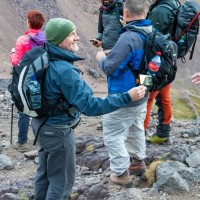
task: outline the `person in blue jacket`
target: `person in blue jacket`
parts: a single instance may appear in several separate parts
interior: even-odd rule
[[[80,71],[74,64],[75,61],[81,60],[82,59],[74,54],[78,49],[77,41],[79,40],[76,31],[75,25],[69,20],[61,18],[53,18],[48,21],[45,28],[46,38],[48,42],[46,44],[49,54],[50,60],[49,67],[45,75],[43,92],[44,96],[48,102],[56,102],[62,98],[63,100],[59,106],[64,110],[70,107],[68,111],[55,116],[50,116],[46,122],[41,128],[39,132],[38,141],[39,146],[38,155],[39,162],[35,177],[34,198],[36,200],[63,200],[68,198],[75,180],[76,159],[75,148],[75,138],[73,132],[73,127],[75,127],[79,121],[80,112],[91,117],[108,113],[118,109],[128,104],[133,101],[137,101],[144,97],[146,88],[142,86],[125,91],[125,92],[109,95],[103,99],[95,97],[91,89],[82,78]],[[35,134],[42,123],[44,119],[33,119],[32,126]]]
[[[131,102],[126,106],[115,111],[104,115],[103,118],[103,126],[104,142],[108,149],[110,158],[110,167],[113,172],[110,176],[110,180],[114,183],[124,185],[128,185],[131,179],[130,173],[140,175],[145,171],[146,167],[144,160],[146,156],[145,152],[146,148],[144,127],[143,125],[146,114],[146,103],[148,98],[148,94],[145,97],[135,102]],[[141,34],[133,30],[137,29],[147,32],[152,32],[152,26],[150,20],[146,20],[147,1],[143,0],[126,0],[124,7],[123,20],[127,23],[121,30],[121,34],[117,42],[110,52],[107,57],[103,51],[97,52],[97,59],[102,70],[108,77],[108,90],[109,94],[114,94],[126,92],[133,87],[137,87],[137,78],[133,75],[132,71],[138,72],[144,55],[145,37]]]

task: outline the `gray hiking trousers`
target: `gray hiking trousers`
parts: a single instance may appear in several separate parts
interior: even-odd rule
[[[41,128],[38,139],[39,146],[38,155],[39,162],[35,178],[35,186],[34,190],[35,200],[63,200],[67,198],[70,194],[73,185],[75,180],[76,160],[75,155],[75,138],[72,129],[68,128],[69,129],[59,129],[51,126],[45,125]]]

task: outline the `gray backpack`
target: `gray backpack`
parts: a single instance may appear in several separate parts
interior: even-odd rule
[[[178,46],[178,58],[184,58],[185,55],[190,51],[190,55],[189,59],[192,59],[195,46],[197,38],[197,36],[199,32],[199,23],[200,17],[199,19],[200,11],[200,5],[196,2],[192,0],[188,1],[187,1],[181,6],[180,6],[177,17],[175,31],[173,37]],[[186,59],[182,59],[182,61],[184,60]]]

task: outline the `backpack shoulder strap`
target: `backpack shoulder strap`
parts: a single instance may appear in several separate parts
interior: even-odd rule
[[[143,58],[139,67],[139,70],[133,70],[132,65],[131,67],[130,61],[127,65],[129,69],[135,78],[136,80],[136,85],[139,85],[139,74],[144,73],[145,70],[146,72],[147,64],[147,58],[150,53],[151,50],[156,36],[156,32],[158,32],[154,29],[153,28],[153,33],[151,32],[153,34],[151,40],[150,46],[149,46],[147,50],[146,40],[145,43],[145,45]],[[131,31],[136,32],[141,36],[140,34],[141,34],[145,37],[147,37],[148,33],[140,29],[132,27]]]
[[[128,68],[131,72],[135,78],[135,83],[138,87],[140,82],[139,79],[139,74],[140,74],[142,70],[142,66],[144,66],[146,61],[146,48],[144,51],[144,54],[141,62],[139,68],[139,70],[134,70],[132,67],[131,63],[129,61],[127,64]],[[145,31],[144,31],[135,27],[134,29],[134,27],[131,29],[127,29],[134,32],[137,32],[140,37],[141,37],[142,34],[145,38],[147,34]]]

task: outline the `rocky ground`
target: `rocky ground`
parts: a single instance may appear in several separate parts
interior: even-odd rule
[[[90,117],[82,116],[82,121],[75,131],[77,142],[77,176],[75,185],[72,192],[71,199],[76,200],[138,200],[142,199],[163,200],[193,200],[200,199],[200,144],[199,121],[179,121],[174,119],[172,125],[172,137],[174,141],[172,145],[151,145],[147,146],[147,157],[145,161],[148,165],[148,180],[139,177],[133,176],[133,188],[125,188],[114,185],[109,181],[109,170],[108,153],[103,143],[102,130],[96,130],[97,125],[100,121],[100,117]],[[59,17],[63,16],[72,20],[76,23],[81,40],[80,45],[80,55],[87,59],[83,62],[78,63],[78,65],[84,73],[84,77],[93,89],[96,95],[101,96],[106,93],[106,78],[96,67],[95,56],[97,49],[91,46],[88,40],[96,36],[97,11],[99,6],[99,1],[93,0],[67,0],[63,1],[59,0],[36,0],[0,0],[0,23],[1,27],[0,34],[0,200],[18,200],[16,199],[24,200],[33,199],[33,190],[34,176],[37,165],[37,146],[32,145],[34,139],[30,126],[28,143],[30,148],[30,152],[21,153],[11,147],[10,143],[11,139],[11,101],[9,93],[6,89],[8,84],[7,78],[11,78],[10,71],[9,53],[14,44],[17,37],[22,34],[26,27],[26,13],[27,9],[39,9],[43,11],[48,19],[52,17]],[[181,68],[178,75],[179,81],[199,70],[198,68],[199,64],[197,59],[189,64],[193,68]],[[15,108],[14,110],[12,142],[17,141],[17,113]],[[156,116],[152,112],[152,120],[150,124],[148,134],[150,135],[155,132]],[[150,171],[156,159],[163,163],[158,166],[156,171],[156,175]],[[199,55],[199,48],[196,48],[195,54]]]
[[[146,162],[149,169],[152,162],[156,160],[162,160],[163,163],[157,167],[156,174],[152,182],[152,176],[147,180],[143,177],[132,176],[134,185],[130,188],[124,188],[110,183],[109,178],[110,171],[109,168],[108,153],[103,143],[102,130],[97,130],[96,127],[100,120],[100,117],[90,117],[82,116],[82,121],[75,131],[77,142],[77,176],[75,185],[72,192],[71,198],[74,200],[92,200],[96,199],[101,200],[132,200],[152,199],[155,200],[183,200],[189,199],[193,200],[200,199],[200,141],[199,122],[195,121],[191,122],[174,120],[172,124],[172,131],[173,145],[148,145]],[[37,146],[32,145],[34,139],[30,126],[29,135],[29,139],[28,143],[30,148],[30,152],[21,153],[11,147],[10,143],[11,137],[11,102],[9,93],[5,89],[8,81],[1,79],[0,84],[2,89],[0,93],[0,145],[1,143],[0,152],[0,200],[12,199],[15,200],[19,199],[24,200],[33,199],[33,190],[34,176],[37,165]],[[13,134],[12,141],[17,141],[17,112],[14,108],[13,129]],[[152,114],[152,119],[149,128],[149,136],[155,131],[156,115]]]

